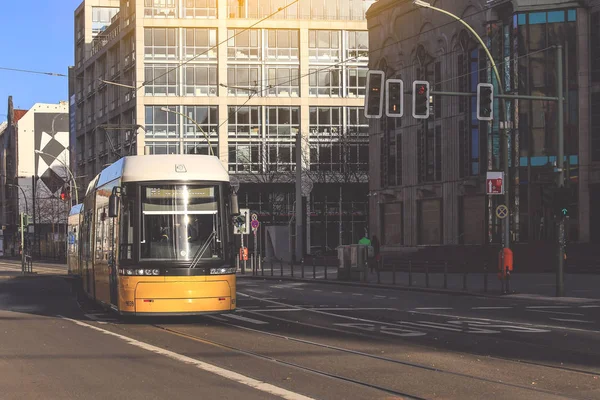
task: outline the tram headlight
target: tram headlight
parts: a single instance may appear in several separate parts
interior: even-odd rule
[[[222,267],[224,268],[211,268],[210,270],[210,274],[232,274],[236,272],[236,267],[228,268]]]
[[[150,276],[154,275],[153,274],[153,271],[149,269],[147,269],[144,271],[145,275]]]
[[[154,276],[160,275],[160,270],[156,269],[152,270],[152,275],[156,275]]]
[[[144,271],[143,269],[139,269],[138,271],[137,269],[137,275],[144,275]]]
[[[130,269],[126,269],[125,272],[126,270],[126,275],[134,275],[134,270]]]

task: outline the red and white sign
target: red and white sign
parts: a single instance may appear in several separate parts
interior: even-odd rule
[[[500,195],[504,194],[504,188],[503,181],[504,179],[503,172],[487,172],[486,181],[486,195]]]

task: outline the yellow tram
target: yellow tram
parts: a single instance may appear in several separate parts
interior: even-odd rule
[[[236,301],[236,284],[232,216],[239,213],[236,196],[230,189],[229,176],[219,159],[213,156],[195,155],[154,155],[150,156],[126,156],[104,169],[88,186],[83,203],[72,207],[69,217],[69,244],[68,265],[70,273],[80,278],[83,292],[92,299],[124,315],[191,315],[235,310]]]

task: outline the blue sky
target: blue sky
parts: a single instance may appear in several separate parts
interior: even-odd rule
[[[73,46],[73,16],[76,8],[83,0],[60,0],[56,1],[38,0],[20,1],[3,1],[0,17],[0,30],[2,34],[2,56],[0,60],[0,67],[68,74],[68,66],[73,64],[74,55]],[[61,100],[68,100],[68,78],[58,77],[11,71],[0,70],[0,121],[6,120],[8,96],[12,95],[15,108],[29,109],[36,103],[57,103]]]

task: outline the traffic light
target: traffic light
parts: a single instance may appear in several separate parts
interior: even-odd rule
[[[383,71],[373,70],[367,71],[366,84],[365,107],[364,114],[366,118],[381,118],[383,111],[383,94],[385,75]]]
[[[60,198],[62,201],[66,201],[70,200],[69,186],[66,184],[64,185],[63,185],[61,189]]]
[[[564,217],[568,216],[571,202],[571,192],[570,188],[566,187],[561,187],[556,189],[553,198],[553,210],[555,215]]]
[[[413,104],[412,103],[413,108],[412,113],[414,118],[419,119],[425,119],[429,118],[430,112],[429,104],[430,104],[430,89],[428,81],[414,81],[413,84],[413,98],[412,96]]]
[[[493,85],[488,83],[479,83],[477,86],[477,119],[483,121],[489,121],[493,120]]]
[[[234,229],[234,234],[248,234],[248,228],[250,221],[250,216],[249,218],[250,210],[248,209],[240,209],[240,214],[233,217],[233,221]]]
[[[403,117],[404,87],[402,79],[388,79],[386,82],[385,98],[386,100],[386,117]]]

